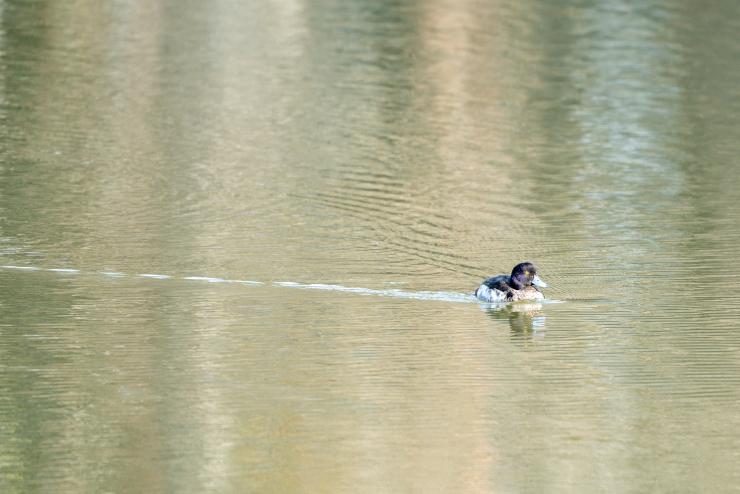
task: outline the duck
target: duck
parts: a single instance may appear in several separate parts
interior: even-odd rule
[[[516,265],[512,270],[510,275],[503,274],[491,277],[483,281],[481,285],[477,288],[474,294],[477,299],[486,302],[510,302],[522,300],[540,300],[544,299],[544,295],[538,288],[544,288],[548,286],[545,282],[541,280],[537,274],[536,266],[530,262],[523,262]]]

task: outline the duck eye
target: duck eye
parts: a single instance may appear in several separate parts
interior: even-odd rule
[[[527,270],[524,271],[525,276],[529,276],[530,272]]]

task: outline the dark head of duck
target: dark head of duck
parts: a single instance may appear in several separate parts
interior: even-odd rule
[[[548,286],[540,280],[537,274],[535,265],[530,262],[524,262],[515,266],[511,272],[510,281],[510,285],[517,290],[521,290],[526,287],[534,285],[540,287]]]

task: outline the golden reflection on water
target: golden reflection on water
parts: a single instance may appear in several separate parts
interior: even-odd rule
[[[738,195],[740,175],[734,172],[739,140],[738,5],[728,1],[709,6],[613,3],[574,5],[440,0],[405,3],[271,1],[248,6],[232,1],[101,5],[85,1],[0,4],[0,164],[0,265],[40,268],[0,270],[0,491],[351,492],[721,491],[737,483],[740,272]],[[526,259],[535,261],[558,303],[487,306],[463,302],[481,280]],[[263,281],[260,285],[208,282],[205,278]]]

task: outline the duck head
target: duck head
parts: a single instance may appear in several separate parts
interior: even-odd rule
[[[523,262],[514,267],[511,273],[511,284],[515,289],[520,290],[528,286],[534,286],[542,288],[547,287],[547,284],[540,279],[537,275],[536,266],[530,262]]]

